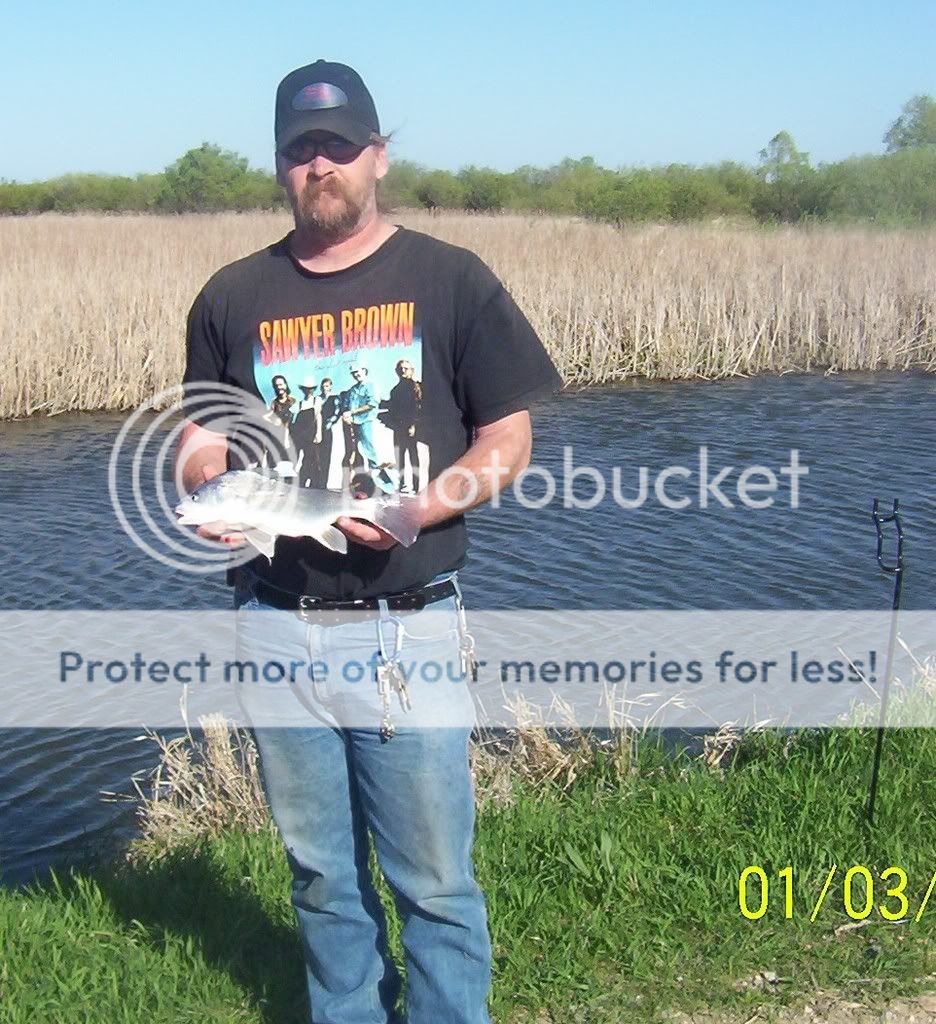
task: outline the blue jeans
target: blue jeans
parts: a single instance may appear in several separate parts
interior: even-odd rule
[[[278,695],[280,724],[252,727],[260,758],[261,779],[293,873],[292,895],[304,952],[312,1024],[385,1024],[400,1021],[393,1011],[402,983],[388,952],[386,922],[368,867],[368,832],[400,915],[407,981],[406,1016],[407,1024],[489,1024],[486,1002],[491,976],[491,952],[484,897],[474,877],[471,859],[475,808],[468,758],[469,726],[411,727],[395,702],[395,735],[386,741],[375,726],[344,725],[341,721],[358,721],[358,705],[371,705],[376,720],[382,706],[372,674],[354,682],[316,681]],[[265,610],[269,615],[242,615],[238,633],[239,657],[292,661],[343,658],[367,665],[378,648],[377,622],[357,620],[338,625],[309,625],[292,612],[274,612],[243,591],[234,596],[242,611]],[[413,665],[429,660],[457,659],[456,601],[453,597],[406,616],[401,656]],[[262,686],[241,691],[241,702],[251,722],[272,717],[258,713],[270,704]],[[473,701],[466,684],[441,683],[435,692],[447,707]],[[427,696],[411,686],[413,704]]]
[[[379,461],[374,444],[373,437],[374,420],[369,420],[353,423],[354,434],[356,438],[358,450],[367,463],[367,467],[372,469],[378,465]]]

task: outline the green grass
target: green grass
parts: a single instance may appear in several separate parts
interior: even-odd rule
[[[875,911],[868,926],[835,935],[833,929],[849,920],[842,907],[843,868],[863,863],[876,875],[892,864],[907,870],[911,919],[936,867],[936,729],[888,732],[875,826],[869,829],[863,816],[874,735],[862,730],[750,735],[722,773],[644,744],[630,773],[621,777],[611,758],[600,757],[570,789],[534,787],[517,777],[511,805],[485,804],[479,813],[475,854],[478,877],[487,895],[495,954],[494,1021],[657,1021],[665,1010],[707,1008],[736,1010],[792,1002],[818,987],[840,989],[857,1003],[914,994],[933,985],[936,891],[920,923],[888,924]],[[96,869],[25,890],[0,892],[0,1021],[4,1023],[244,1021],[283,1024],[305,1021],[302,963],[289,900],[289,873],[276,836],[269,829],[252,835],[228,833],[137,863]],[[745,921],[738,909],[738,874],[749,864],[761,864],[772,881],[769,909],[762,921]],[[778,871],[789,864],[796,869],[794,918],[785,920]],[[783,979],[765,991],[736,992],[735,983],[767,969]],[[832,864],[840,870],[815,923],[808,916]],[[390,933],[399,958],[398,922]],[[885,897],[879,880],[875,906]],[[861,882],[852,895],[863,903]]]

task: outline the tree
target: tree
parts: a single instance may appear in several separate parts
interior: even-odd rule
[[[670,219],[669,208],[671,193],[668,183],[662,175],[651,170],[639,168],[612,174],[602,179],[592,194],[582,199],[581,210],[588,216],[619,223],[638,221],[651,221],[664,222]]]
[[[398,208],[410,208],[418,206],[420,202],[416,190],[426,173],[422,166],[414,162],[400,159],[391,161],[387,175],[378,184],[378,202],[380,210],[386,213]]]
[[[828,216],[840,221],[873,221],[878,224],[895,225],[932,223],[936,218],[936,145],[910,148],[886,155],[854,157],[825,167],[822,172],[829,192]]]
[[[894,121],[883,137],[888,153],[923,145],[936,145],[936,100],[927,95],[916,95],[904,104],[901,115]]]
[[[457,176],[465,191],[464,205],[466,209],[478,212],[489,212],[500,211],[506,204],[510,196],[509,181],[508,176],[491,169],[470,166],[460,170]]]
[[[237,205],[235,197],[242,194],[249,181],[248,160],[233,152],[222,150],[219,146],[205,142],[199,147],[188,151],[164,171],[164,186],[159,194],[158,204],[160,208],[176,212],[210,212],[228,209]]]
[[[715,177],[704,168],[698,168],[681,164],[671,164],[654,172],[666,182],[669,191],[668,208],[669,219],[676,221],[689,221],[702,219],[719,213],[723,205],[724,191]]]
[[[816,171],[810,166],[808,154],[798,150],[790,133],[782,130],[771,139],[766,148],[760,151],[760,164],[757,172],[763,184],[758,193],[754,196],[752,204],[755,215],[762,220],[777,220],[787,222],[795,222],[807,216],[821,216],[823,212],[823,192],[818,186]]]
[[[713,167],[709,168],[709,172],[717,182],[724,195],[721,213],[735,213],[750,214],[752,200],[759,184],[757,176],[751,168],[732,161],[724,161]]]
[[[430,210],[441,208],[455,209],[460,208],[464,205],[465,191],[463,184],[452,172],[441,170],[429,172],[416,187],[416,195],[421,205]]]
[[[759,170],[764,180],[771,184],[778,181],[793,180],[809,168],[809,155],[798,150],[791,134],[785,130],[779,132],[771,139],[766,148],[759,152],[760,162]]]

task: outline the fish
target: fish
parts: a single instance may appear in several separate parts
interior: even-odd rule
[[[179,501],[174,510],[181,525],[201,525],[221,521],[230,529],[242,532],[250,544],[272,561],[277,536],[310,537],[332,551],[347,554],[349,538],[333,524],[342,515],[364,520],[384,530],[406,548],[414,544],[420,528],[420,498],[415,495],[395,495],[356,499],[347,492],[301,487],[273,475],[248,469],[227,471],[211,478]]]

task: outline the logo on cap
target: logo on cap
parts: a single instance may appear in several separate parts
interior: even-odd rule
[[[307,85],[293,96],[292,109],[301,110],[327,109],[349,105],[348,98],[342,89],[330,83],[319,82]]]

